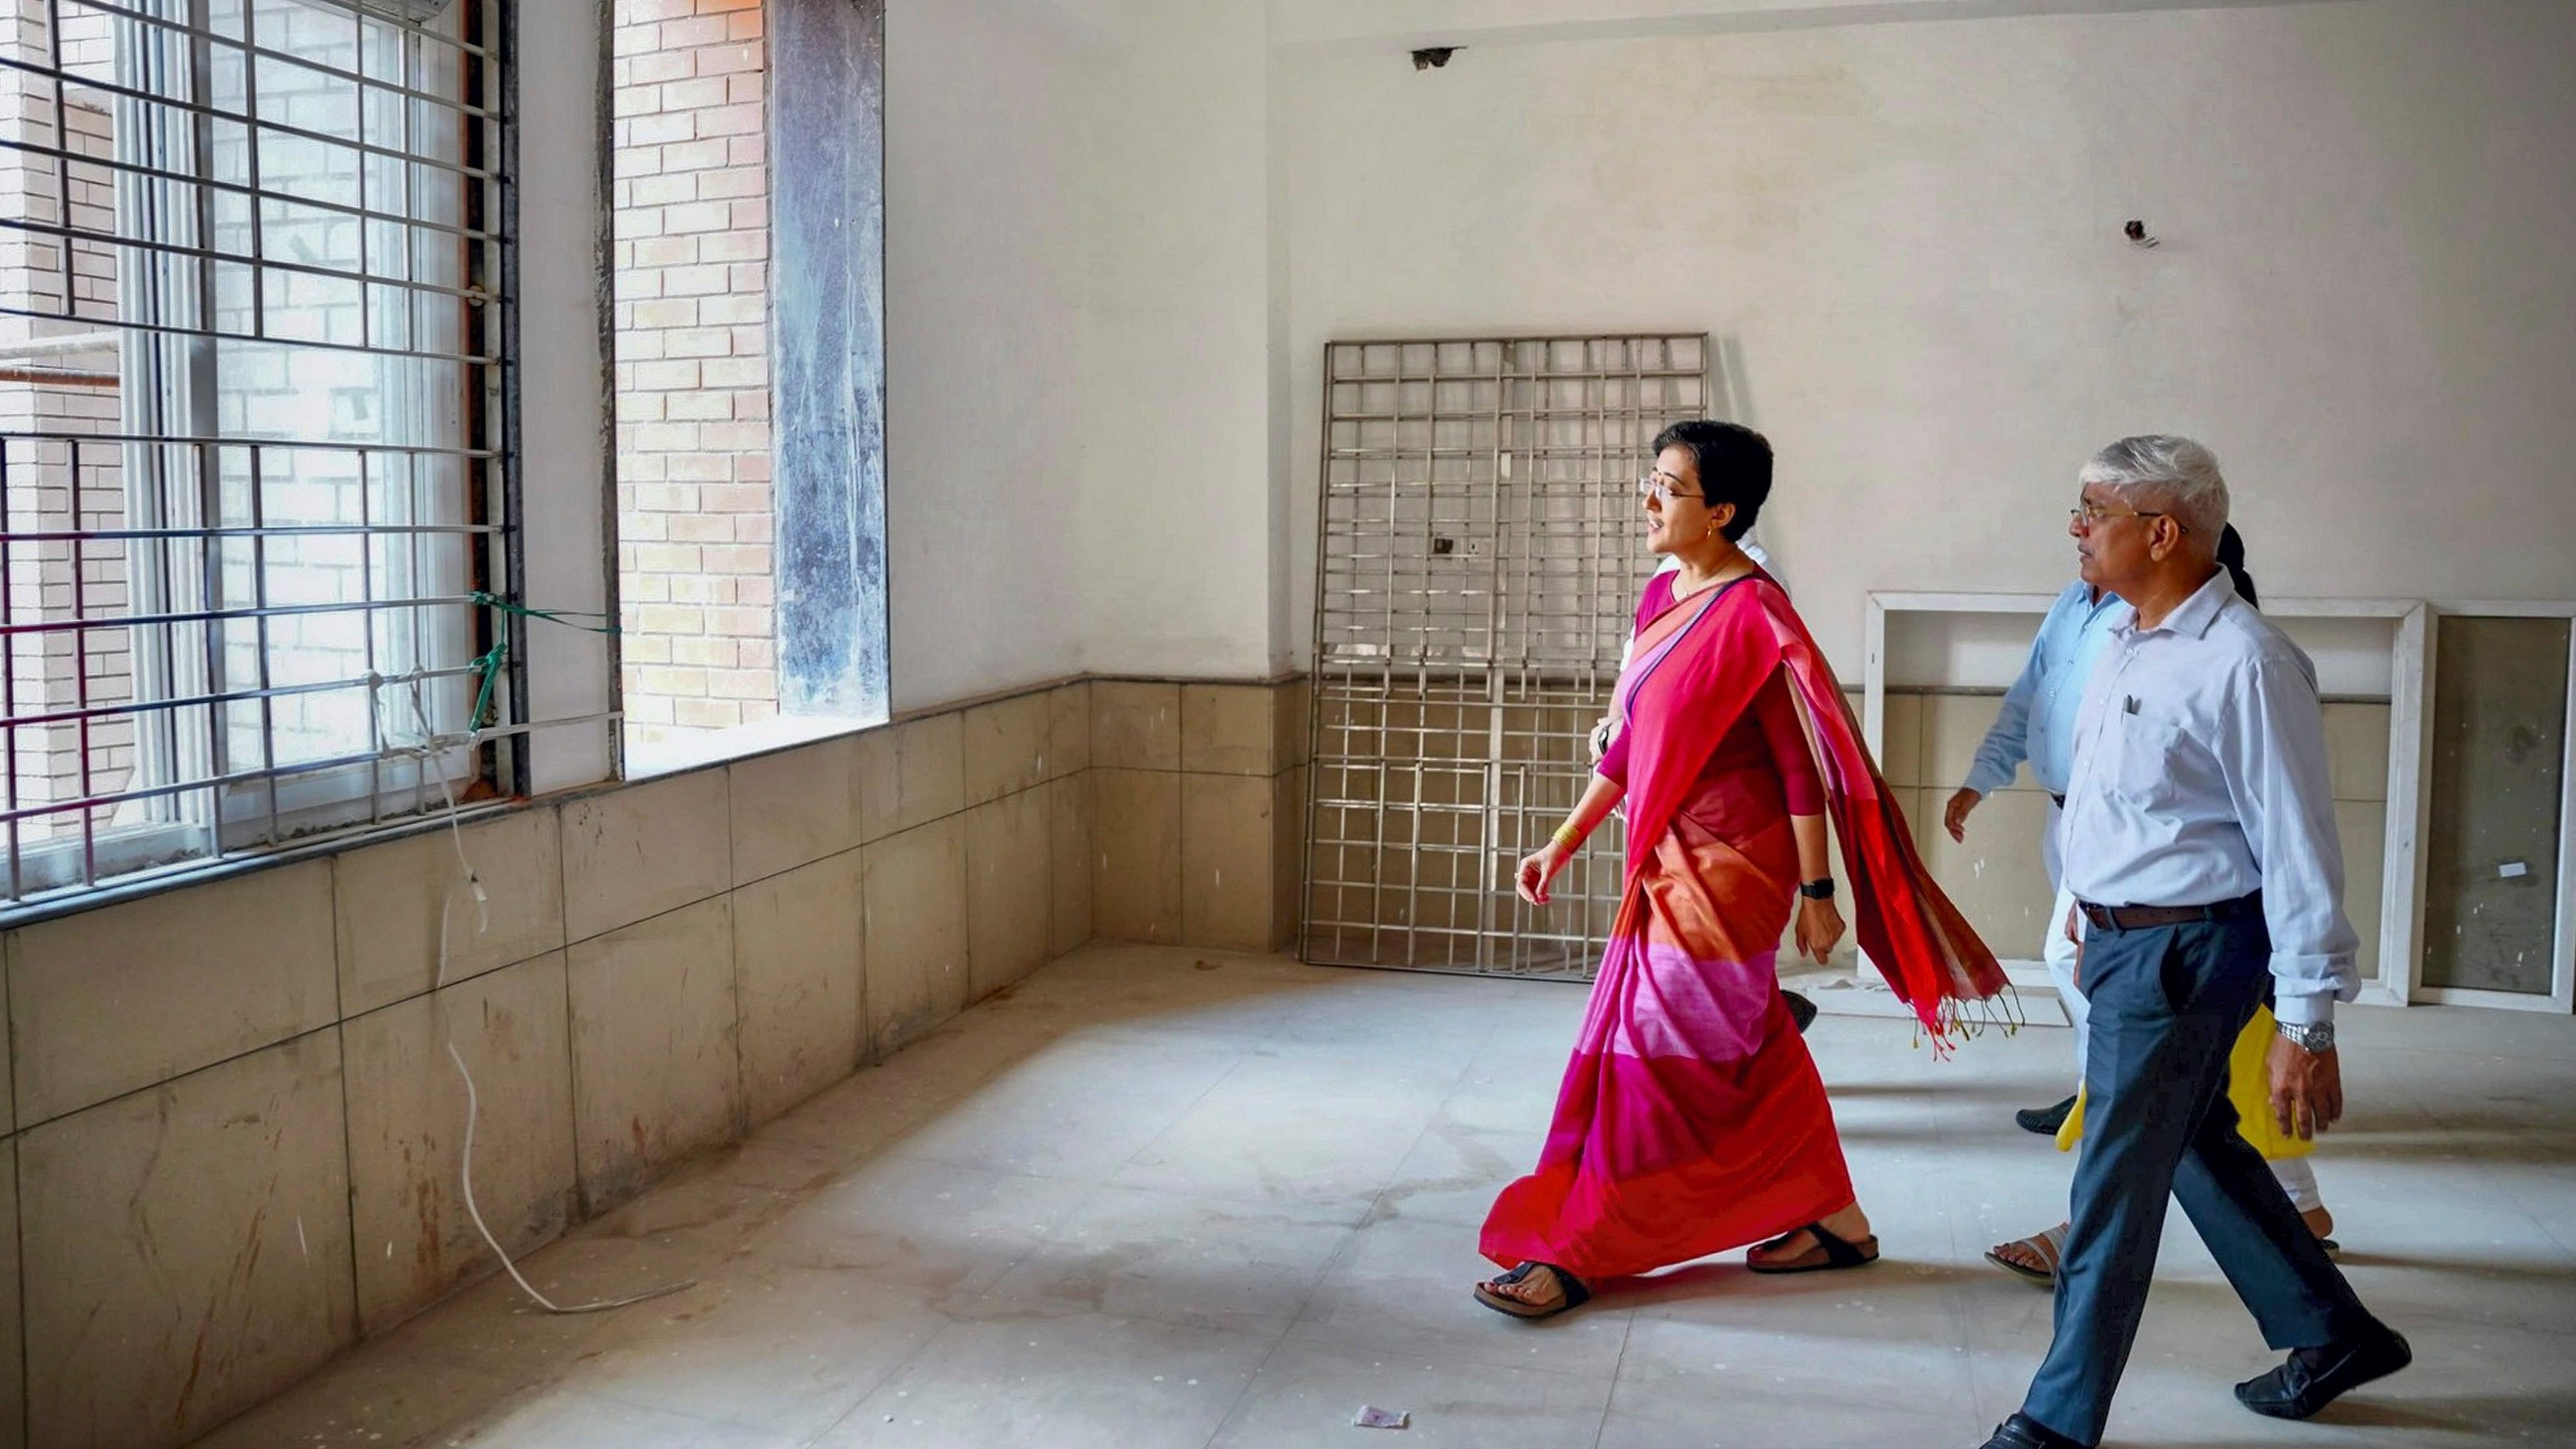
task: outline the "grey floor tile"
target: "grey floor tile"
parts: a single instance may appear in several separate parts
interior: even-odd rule
[[[1639,1319],[1631,1333],[1602,1440],[1603,1445],[1717,1446],[1721,1449],[1763,1449],[1788,1445],[1912,1446],[1936,1449],[1980,1444],[1992,1423],[1980,1423],[1965,1350],[1899,1336],[1851,1339],[1768,1323],[1757,1313],[1736,1322],[1712,1323],[1676,1317]]]
[[[1370,1057],[1262,1051],[1247,1058],[1109,1180],[1119,1185],[1272,1204],[1363,1212],[1395,1174],[1447,1097],[1463,1066],[1421,1065]]]
[[[1808,1038],[1886,1257],[1869,1270],[1780,1280],[1747,1274],[1738,1252],[1607,1286],[1595,1306],[1544,1325],[1515,1324],[1474,1304],[1475,1235],[1495,1191],[1534,1162],[1585,1000],[1579,987],[1313,968],[1279,958],[1098,945],[1070,957],[525,1260],[545,1292],[587,1300],[693,1278],[689,1291],[608,1315],[551,1317],[499,1278],[470,1287],[205,1440],[221,1449],[354,1445],[773,1449],[802,1444],[1144,1449],[1475,1446],[1964,1449],[2017,1404],[2051,1332],[2051,1298],[1985,1265],[1982,1249],[2061,1217],[2074,1160],[2011,1124],[2012,1110],[2056,1100],[2072,1077],[2064,1031],[1990,1032],[1937,1059],[1902,1021],[1826,1016]],[[2177,1211],[2109,1441],[2120,1446],[2409,1449],[2576,1439],[2576,1022],[2445,1008],[2347,1014],[2349,1117],[2313,1158],[2358,1292],[2415,1341],[2418,1365],[2298,1426],[2258,1419],[2234,1404],[2229,1385],[2276,1360]],[[1350,1425],[1363,1402],[1413,1413],[1402,1436]]]
[[[816,1194],[784,1216],[750,1248],[752,1256],[780,1267],[854,1271],[918,1294],[945,1310],[960,1305],[987,1289],[1039,1244],[1081,1191],[1062,1181],[881,1156]]]
[[[1371,1218],[1444,1223],[1471,1236],[1480,1228],[1503,1186],[1533,1171],[1544,1136],[1543,1127],[1504,1131],[1480,1129],[1454,1121],[1444,1112],[1417,1141],[1373,1204]]]
[[[1443,1223],[1379,1221],[1360,1231],[1322,1280],[1301,1318],[1300,1328],[1340,1341],[1422,1353],[1447,1362],[1508,1368],[1539,1367],[1558,1373],[1607,1376],[1616,1365],[1631,1312],[1620,1299],[1607,1294],[1584,1310],[1537,1323],[1515,1320],[1485,1307],[1472,1296],[1473,1284],[1498,1270],[1477,1253],[1474,1232]]]
[[[249,1411],[197,1441],[201,1449],[401,1449],[405,1446],[442,1443],[512,1402],[526,1386],[512,1379],[424,1361],[381,1339],[341,1357],[298,1388]]]
[[[1442,1356],[1436,1345],[1403,1348],[1355,1343],[1330,1330],[1302,1324],[1272,1353],[1214,1441],[1214,1449],[1275,1449],[1279,1446],[1376,1449],[1584,1449],[1598,1435],[1612,1388],[1608,1374],[1564,1373],[1541,1361],[1512,1368]],[[1410,1426],[1400,1433],[1354,1427],[1354,1416],[1365,1405],[1410,1415]]]
[[[801,1439],[733,1423],[707,1420],[617,1402],[559,1387],[534,1393],[446,1442],[464,1449],[801,1449]]]
[[[691,1292],[630,1310],[563,1379],[570,1388],[621,1403],[774,1431],[804,1441],[829,1429],[948,1325],[949,1320],[924,1301],[864,1271],[790,1268],[752,1261]]]
[[[1233,1199],[1192,1197],[1121,1187],[1102,1187],[1086,1195],[1053,1230],[970,1310],[976,1317],[1106,1315],[1119,1318],[1275,1335],[1296,1318],[1354,1231],[1339,1215],[1251,1205]]]
[[[1107,1179],[1191,1108],[1244,1059],[1244,1048],[1184,1041],[1164,1042],[1147,1052],[1125,1039],[1069,1038],[1054,1041],[962,1097],[893,1147],[895,1156],[1093,1184]]]
[[[818,1449],[922,1445],[929,1449],[1198,1449],[1207,1442],[1272,1348],[1272,1337],[1093,1315],[959,1324],[943,1332],[915,1360],[818,1441]]]

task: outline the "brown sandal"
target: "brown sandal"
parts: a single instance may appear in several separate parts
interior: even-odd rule
[[[1759,1245],[1757,1251],[1777,1249],[1803,1231],[1813,1235],[1816,1246],[1794,1258],[1767,1262],[1748,1256],[1747,1264],[1751,1271],[1761,1274],[1780,1275],[1857,1268],[1878,1261],[1880,1241],[1873,1234],[1856,1241],[1844,1240],[1818,1223],[1812,1223]]]
[[[1559,1266],[1531,1261],[1523,1263],[1488,1283],[1479,1283],[1474,1291],[1477,1300],[1491,1309],[1522,1320],[1534,1321],[1555,1316],[1589,1302],[1592,1294],[1579,1279]],[[1553,1274],[1561,1290],[1558,1302],[1544,1305],[1531,1304],[1510,1296],[1493,1291],[1493,1285],[1519,1285],[1541,1268]]]

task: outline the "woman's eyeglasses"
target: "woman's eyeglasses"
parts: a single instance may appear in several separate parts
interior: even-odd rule
[[[1637,491],[1641,500],[1651,497],[1659,498],[1666,504],[1681,500],[1702,501],[1700,495],[1681,491],[1665,481],[1665,475],[1651,473],[1637,481]]]

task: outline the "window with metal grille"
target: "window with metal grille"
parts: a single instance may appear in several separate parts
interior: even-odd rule
[[[505,49],[499,0],[0,0],[0,583],[8,656],[0,677],[2,900],[19,903],[484,793],[511,779],[517,640],[508,457]]]

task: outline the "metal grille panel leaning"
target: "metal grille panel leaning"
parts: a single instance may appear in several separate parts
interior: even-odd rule
[[[1311,962],[1582,979],[1593,972],[1618,900],[1621,840],[1613,823],[1563,873],[1545,910],[1525,907],[1509,889],[1512,865],[1549,835],[1590,774],[1586,735],[1607,706],[1640,586],[1653,570],[1635,490],[1653,437],[1665,424],[1710,413],[1709,342],[1703,334],[1331,343],[1327,346],[1303,939]]]

